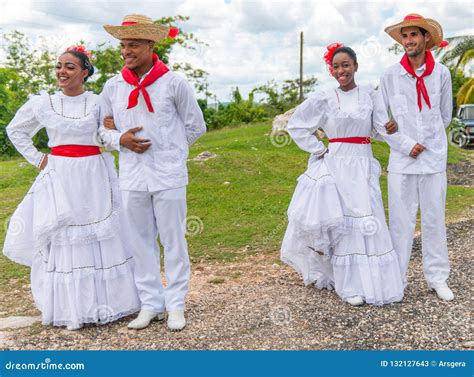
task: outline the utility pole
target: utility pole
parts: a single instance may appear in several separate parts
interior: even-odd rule
[[[303,56],[303,32],[300,32],[300,73],[299,92],[299,101],[300,103],[303,102]]]

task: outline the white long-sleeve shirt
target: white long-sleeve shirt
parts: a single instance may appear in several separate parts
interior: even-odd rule
[[[6,129],[9,138],[19,152],[29,162],[38,167],[44,155],[33,144],[32,138],[41,128],[46,128],[48,139],[48,147],[53,147],[63,145],[85,145],[110,146],[113,138],[109,135],[105,135],[102,139],[98,138],[99,109],[98,105],[99,97],[89,91],[74,97],[64,95],[61,91],[50,96],[46,92],[42,92],[38,95],[32,96],[17,112]]]
[[[447,158],[447,139],[445,129],[450,124],[452,113],[452,88],[450,71],[443,65],[436,62],[432,74],[423,78],[428,92],[431,104],[431,110],[422,98],[422,111],[420,112],[418,107],[416,85],[416,79],[406,72],[402,65],[398,63],[389,68],[381,79],[379,90],[384,105],[391,113],[398,125],[398,133],[402,134],[407,141],[402,148],[391,148],[388,170],[392,172],[406,174],[428,174],[441,172],[446,170]],[[427,148],[415,159],[408,155],[417,142]],[[417,75],[421,75],[425,68],[425,64],[416,70]]]
[[[120,189],[134,191],[156,191],[180,187],[188,184],[188,179],[186,162],[190,145],[206,132],[206,128],[202,112],[198,105],[192,89],[186,80],[177,74],[169,71],[146,88],[155,112],[149,112],[141,92],[138,98],[137,106],[127,110],[129,94],[134,89],[133,85],[127,83],[120,74],[107,81],[101,94],[101,119],[106,116],[113,116],[117,131],[108,130],[101,126],[100,132],[101,136],[110,135],[113,139],[112,145],[115,149],[120,150],[119,163]],[[148,150],[140,154],[120,146],[120,138],[125,131],[136,127],[144,127],[141,131],[135,134],[138,138],[150,140],[152,144]]]
[[[374,91],[370,86],[359,86],[344,94],[340,89],[326,90],[319,89],[314,93],[298,107],[288,122],[288,132],[299,147],[315,156],[319,156],[326,151],[324,144],[314,134],[318,128],[322,128],[329,138],[342,137],[369,137],[375,134],[381,136],[394,150],[407,150],[411,144],[410,139],[398,132],[388,135],[384,127],[389,119],[382,97],[378,91]],[[366,150],[371,152],[370,146],[366,145],[346,143],[335,143],[329,147],[333,153],[347,152],[351,153]]]

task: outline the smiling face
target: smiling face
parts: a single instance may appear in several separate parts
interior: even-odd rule
[[[418,27],[406,27],[401,29],[402,43],[403,47],[405,51],[409,57],[414,57],[418,56],[423,53],[424,53],[427,42],[430,40],[431,36],[428,31],[424,35]]]
[[[58,85],[62,90],[66,89],[70,91],[74,91],[82,87],[85,79],[88,75],[88,70],[83,67],[80,59],[73,55],[69,53],[64,53],[59,57],[56,65],[55,70]]]
[[[125,63],[126,67],[132,70],[139,70],[143,67],[148,66],[152,60],[152,56],[153,52],[154,42],[145,40],[125,39],[120,42],[121,49],[121,53]]]
[[[355,71],[357,73],[358,65],[348,53],[344,52],[339,52],[334,55],[332,62],[333,73],[333,77],[337,80],[341,88],[349,90],[355,87]]]

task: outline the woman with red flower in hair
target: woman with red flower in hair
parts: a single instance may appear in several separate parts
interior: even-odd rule
[[[31,188],[10,219],[3,250],[4,254],[14,261],[31,267],[31,288],[36,305],[41,312],[43,325],[65,326],[70,330],[75,330],[87,323],[106,323],[138,311],[140,306],[133,276],[133,262],[126,220],[122,213],[121,200],[113,157],[107,153],[101,153],[100,147],[110,145],[106,132],[100,132],[99,105],[98,96],[84,89],[84,83],[94,72],[89,55],[82,45],[67,49],[58,59],[55,69],[59,91],[51,95],[43,92],[33,97],[19,109],[7,128],[8,136],[19,152],[40,171]],[[46,128],[52,153],[46,154],[38,151],[33,144],[32,138],[41,128]]]
[[[288,132],[299,147],[311,154],[306,172],[298,178],[298,183],[288,210],[289,222],[281,249],[281,259],[300,273],[306,285],[313,284],[319,288],[334,289],[343,301],[355,306],[365,303],[379,305],[401,301],[403,297],[403,288],[397,256],[394,251],[386,222],[379,182],[381,170],[380,163],[372,156],[371,137],[376,131],[390,144],[400,143],[401,136],[396,130],[396,125],[388,120],[387,114],[380,98],[371,87],[357,85],[355,79],[358,66],[356,54],[351,48],[338,44],[329,45],[325,57],[330,73],[340,85],[332,90],[320,90],[299,106],[288,123]],[[321,127],[329,139],[328,149],[314,134]]]

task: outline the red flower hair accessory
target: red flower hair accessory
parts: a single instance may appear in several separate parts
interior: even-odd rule
[[[174,38],[179,34],[179,29],[175,27],[171,27],[169,30],[168,35],[169,36],[167,37]]]
[[[333,74],[332,61],[333,56],[335,51],[339,48],[343,47],[344,45],[340,43],[337,42],[327,46],[327,51],[324,55],[324,59],[328,67],[329,71],[331,75]]]
[[[92,57],[91,53],[88,52],[83,45],[77,45],[75,46],[71,46],[66,49],[66,53],[68,51],[77,51],[82,53],[88,57],[90,59],[92,59]]]

